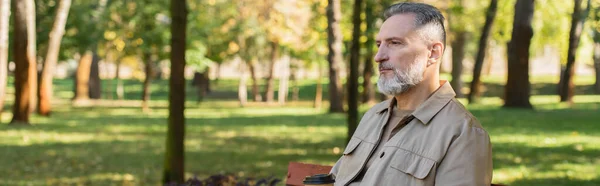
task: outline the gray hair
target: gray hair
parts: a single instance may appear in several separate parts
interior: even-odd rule
[[[421,37],[427,41],[431,41],[434,39],[439,39],[445,46],[446,42],[446,34],[444,26],[444,17],[439,10],[435,7],[428,4],[420,3],[404,2],[392,5],[386,9],[383,15],[384,21],[391,17],[395,15],[402,14],[411,13],[415,15],[415,28],[418,30]]]

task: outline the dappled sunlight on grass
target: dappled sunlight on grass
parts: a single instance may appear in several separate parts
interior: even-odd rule
[[[560,185],[574,181],[587,182],[585,185],[596,185],[599,173],[596,165],[587,165],[563,163],[554,166],[549,170],[546,168],[521,166],[517,167],[496,169],[494,173],[494,182],[498,182],[509,183],[518,182],[518,180],[543,180],[538,182],[542,183],[547,179],[560,179],[565,183],[549,182],[556,185]],[[539,185],[538,183],[533,185]]]
[[[499,143],[512,143],[525,144],[531,147],[557,147],[569,145],[573,146],[577,150],[581,151],[585,149],[595,149],[600,150],[600,146],[598,143],[600,140],[600,136],[577,135],[576,131],[571,133],[544,135],[545,134],[534,135],[514,134],[510,134],[496,135],[492,136],[494,142]]]
[[[72,90],[67,85],[58,91],[54,111],[49,119],[32,114],[32,126],[0,126],[0,164],[5,165],[0,171],[0,185],[157,185],[161,178],[168,112],[167,92],[159,87],[166,87],[166,81],[160,80],[154,85],[150,111],[143,113],[139,100],[101,100],[85,107],[73,107],[69,101]],[[203,103],[195,103],[193,94],[187,94],[186,111],[186,134],[185,139],[187,176],[198,175],[202,177],[218,173],[231,173],[245,177],[262,176],[275,176],[284,178],[290,161],[330,165],[337,161],[345,147],[346,131],[346,114],[327,114],[327,101],[321,109],[312,109],[312,97],[315,87],[311,79],[301,83],[300,100],[283,105],[251,102],[243,108],[236,99],[217,99],[209,97]],[[558,103],[558,97],[542,91],[540,95],[535,95],[530,99],[536,110],[502,108],[503,100],[496,96],[484,96],[480,103],[466,106],[478,119],[489,133],[493,144],[494,182],[513,186],[540,185],[600,185],[600,113],[600,95],[585,94],[574,96],[574,104]],[[237,81],[223,80],[216,89],[235,91]],[[127,88],[126,98],[133,99],[142,90],[139,85]],[[8,104],[0,115],[2,123],[8,123],[12,116]],[[553,79],[534,77],[531,81],[541,83],[553,83]],[[575,82],[590,84],[590,78],[576,79]],[[555,90],[547,85],[539,85],[543,90]],[[485,81],[490,82],[503,82],[497,77]],[[369,109],[369,105],[361,105],[361,113]]]
[[[92,141],[96,142],[111,141],[119,140],[117,141],[131,141],[140,140],[146,137],[142,135],[127,135],[100,133],[93,134],[91,133],[65,133],[53,132],[39,131],[9,130],[6,131],[0,131],[0,135],[1,135],[9,139],[6,141],[0,141],[0,144],[6,145],[29,146],[29,145],[42,144],[58,143],[62,144],[77,143],[83,143]]]

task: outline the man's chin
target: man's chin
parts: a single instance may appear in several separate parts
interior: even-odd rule
[[[385,88],[379,87],[379,85],[378,83],[378,88],[379,92],[383,94],[388,96],[392,96],[401,95],[401,94],[406,92],[414,86],[413,86],[406,84],[400,85],[396,85],[392,87],[389,87],[391,85],[387,84],[388,87],[384,87]],[[379,83],[381,82],[377,82]]]
[[[386,81],[389,81],[395,78],[395,74],[391,73],[383,73],[379,75],[379,79],[382,79]]]

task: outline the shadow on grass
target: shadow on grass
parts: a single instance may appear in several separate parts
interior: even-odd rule
[[[600,128],[596,126],[600,120],[600,116],[597,109],[592,109],[597,107],[600,103],[581,103],[575,108],[551,109],[552,110],[537,109],[539,110],[498,108],[486,109],[469,109],[475,115],[485,129],[489,131],[490,135],[506,133],[522,133],[529,134],[552,133],[570,133],[575,131],[584,134],[600,134]]]
[[[145,136],[148,140],[144,139],[134,140],[114,140],[103,142],[92,141],[80,143],[52,143],[23,146],[9,145],[0,147],[0,152],[4,152],[0,163],[5,166],[0,171],[5,179],[0,179],[0,183],[45,183],[80,184],[107,185],[126,182],[122,175],[129,174],[134,178],[128,181],[139,185],[153,185],[160,182],[164,150],[163,146],[164,138],[156,136]],[[202,142],[197,144],[192,143],[186,146],[186,169],[189,173],[205,176],[221,172],[225,172],[238,174],[243,172],[247,177],[259,176],[263,177],[272,175],[283,178],[286,173],[287,164],[291,161],[305,161],[330,162],[335,161],[339,156],[332,153],[330,148],[344,139],[333,137],[329,140],[318,142],[297,141],[292,139],[276,140],[269,140],[260,138],[239,136],[227,138],[225,144],[219,144],[219,139],[208,137],[203,137],[200,135],[187,136],[187,140],[197,138]],[[70,179],[55,180],[62,177]]]
[[[494,168],[509,168],[523,166],[533,169],[535,171],[566,171],[565,169],[557,168],[556,165],[566,163],[588,165],[593,165],[596,157],[600,154],[600,150],[596,149],[582,149],[578,150],[576,144],[547,147],[537,147],[521,143],[493,143],[493,150],[496,155],[494,157]]]
[[[545,186],[564,185],[585,186],[596,186],[600,185],[600,179],[596,178],[591,180],[581,180],[565,178],[544,178],[542,179],[521,179],[516,181],[511,184],[511,186]]]

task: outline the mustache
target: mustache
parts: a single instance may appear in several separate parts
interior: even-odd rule
[[[380,71],[383,70],[394,70],[395,68],[392,64],[388,63],[380,63],[378,66],[378,67]]]

